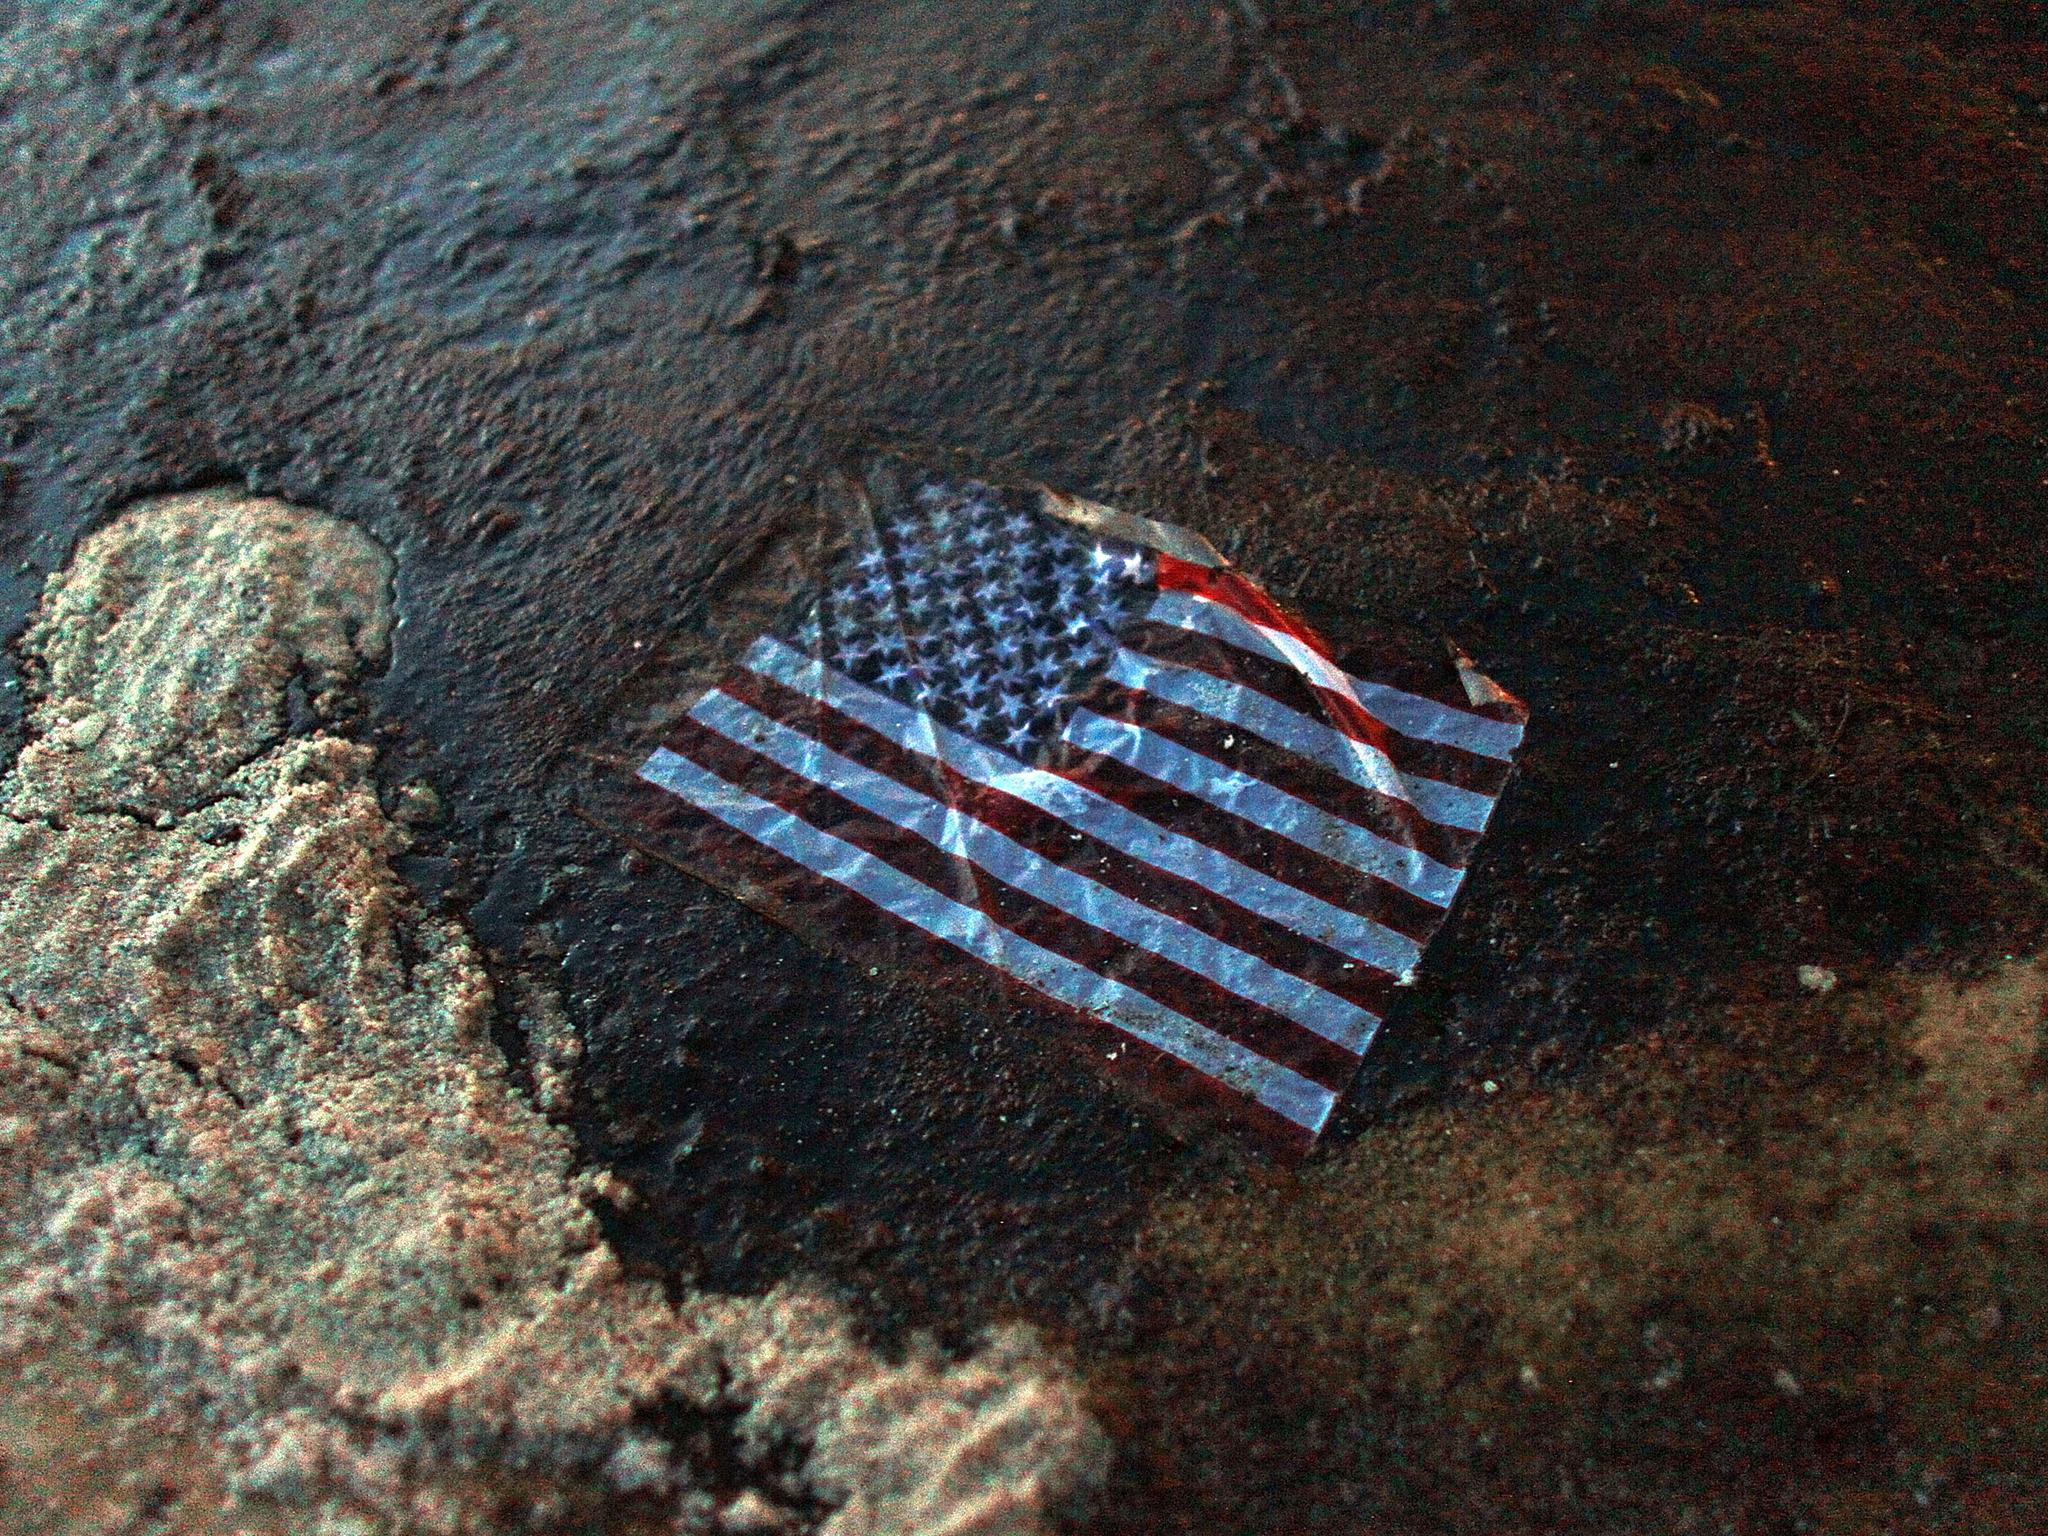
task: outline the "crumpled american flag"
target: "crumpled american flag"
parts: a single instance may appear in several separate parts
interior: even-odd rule
[[[643,761],[636,819],[662,854],[833,952],[985,998],[995,989],[1071,1025],[1096,1063],[1146,1089],[1181,1117],[1221,1124],[1265,1151],[1292,1158],[1312,1147],[1457,892],[1522,738],[1526,709],[1457,654],[1423,671],[1336,650],[1192,532],[1047,491],[886,474],[870,477],[864,533],[813,606],[784,632],[764,634]]]

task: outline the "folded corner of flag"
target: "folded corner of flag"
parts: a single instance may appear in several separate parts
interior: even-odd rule
[[[1454,646],[1430,662],[1373,639],[1340,651],[1229,563],[1199,533],[1062,494],[912,474],[887,478],[858,538],[811,605],[782,631],[764,633],[643,759],[639,819],[666,856],[829,951],[985,999],[994,987],[1054,1021],[1106,1072],[1139,1085],[1178,1120],[1214,1124],[1283,1159],[1312,1147],[1453,900],[1511,770],[1528,711]]]

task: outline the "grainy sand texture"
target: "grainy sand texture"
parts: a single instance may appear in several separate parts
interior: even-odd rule
[[[1440,1512],[1429,1529],[1446,1533],[1799,1531],[1830,1536],[1896,1531],[2036,1532],[2048,1527],[2048,1322],[2037,1300],[2048,1287],[2048,966],[2020,957],[1968,982],[1886,971],[1852,987],[1809,974],[1793,994],[1759,995],[1614,1050],[1603,1068],[1560,1086],[1518,1081],[1373,1127],[1282,1192],[1241,1187],[1162,1202],[1148,1247],[1183,1331],[1122,1377],[1191,1477],[1210,1476],[1191,1446],[1233,1432],[1244,1457],[1291,1469],[1326,1500],[1328,1528],[1343,1529],[1345,1501],[1371,1481]],[[1268,1386],[1267,1420],[1220,1427],[1179,1363],[1223,1352]],[[1456,1448],[1426,1462],[1405,1449],[1419,1441]]]
[[[278,502],[214,490],[141,503],[85,539],[26,635],[31,731],[0,798],[0,1524],[9,1530],[305,1530],[331,1533],[592,1530],[886,1533],[1030,1532],[1099,1473],[1100,1440],[1061,1371],[1025,1333],[998,1334],[966,1361],[925,1353],[887,1362],[860,1345],[830,1302],[787,1289],[758,1300],[669,1295],[623,1275],[586,1206],[566,1136],[546,1115],[574,1046],[535,1008],[535,1103],[513,1084],[489,1028],[500,1000],[462,928],[422,911],[392,868],[407,835],[379,806],[372,749],[329,729],[352,681],[386,658],[392,625],[392,560],[348,522]]]

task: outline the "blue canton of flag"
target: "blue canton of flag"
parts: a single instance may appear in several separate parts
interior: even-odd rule
[[[934,480],[911,489],[891,486],[870,505],[870,532],[790,632],[765,635],[643,763],[644,819],[677,862],[831,950],[985,993],[991,979],[1072,1024],[1095,1060],[1172,1107],[1290,1156],[1312,1146],[1451,902],[1508,774],[1527,712],[1458,654],[1432,678],[1343,665],[1329,644],[1188,531],[1057,495]]]
[[[1002,508],[984,487],[926,486],[908,515],[877,523],[877,541],[855,557],[850,575],[830,588],[793,642],[843,675],[929,714],[936,723],[1023,757],[1031,757],[1052,738],[1061,706],[1103,670],[1116,651],[1118,634],[1151,577],[1144,551],[1124,542],[1089,538],[1029,510]]]

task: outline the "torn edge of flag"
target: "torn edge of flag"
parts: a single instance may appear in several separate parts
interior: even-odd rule
[[[1528,711],[1454,646],[1427,661],[1383,636],[1340,650],[1229,563],[1199,533],[1044,489],[1006,489],[889,466],[867,477],[861,532],[809,609],[763,634],[639,762],[627,800],[639,841],[843,959],[909,974],[984,1006],[997,993],[1059,1022],[1096,1066],[1141,1088],[1180,1120],[1220,1126],[1257,1149],[1290,1160],[1312,1148],[1458,892],[1520,747]]]

